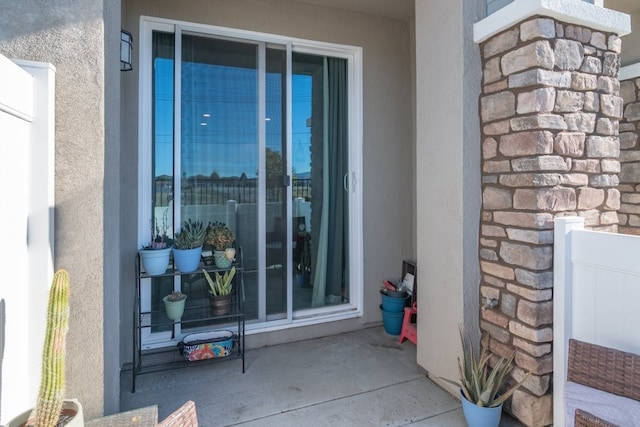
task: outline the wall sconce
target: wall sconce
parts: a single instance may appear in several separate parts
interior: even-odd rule
[[[131,33],[125,30],[121,30],[120,53],[121,71],[128,71],[132,70],[132,43],[133,41]]]

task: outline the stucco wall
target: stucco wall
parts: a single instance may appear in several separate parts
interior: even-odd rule
[[[631,18],[631,25],[632,33],[622,37],[622,42],[621,65],[626,66],[640,62],[640,8],[634,12],[630,14]]]
[[[0,52],[8,57],[52,63],[56,67],[55,128],[55,269],[66,268],[71,275],[71,311],[70,328],[67,341],[67,378],[66,397],[77,397],[82,401],[86,418],[102,414],[103,404],[103,258],[103,184],[105,137],[105,93],[103,2],[95,0],[38,3],[1,1],[2,23],[0,27]]]
[[[314,6],[287,0],[258,1],[254,0],[214,0],[181,2],[149,0],[128,2],[123,5],[124,28],[133,32],[134,39],[138,40],[140,15],[160,17],[342,44],[361,46],[363,50],[364,72],[363,129],[364,197],[364,318],[290,330],[247,336],[247,346],[251,347],[319,336],[358,328],[381,320],[379,291],[382,279],[400,276],[402,258],[415,258],[412,186],[414,182],[411,71],[411,26],[407,22],[347,11]],[[122,160],[122,188],[136,189],[137,184],[137,103],[134,96],[126,96],[123,107]],[[132,272],[136,246],[137,193],[133,190],[122,195],[124,209],[120,212],[123,232],[122,251],[123,272]],[[122,279],[121,314],[123,343],[129,343],[131,334],[130,310],[133,293],[133,274]],[[123,94],[137,94],[137,62],[133,71],[123,76]],[[131,347],[122,349],[122,360],[131,360]],[[137,61],[139,45],[134,46],[134,56]]]
[[[461,354],[458,327],[462,326],[477,340],[478,334],[478,305],[479,267],[477,254],[478,228],[480,212],[480,138],[477,105],[481,79],[479,51],[470,34],[470,23],[479,21],[484,9],[484,1],[467,1],[458,0],[450,2],[416,2],[416,107],[417,137],[416,147],[417,235],[418,270],[419,274],[418,361],[437,382],[440,376],[452,379],[457,379],[455,355]]]

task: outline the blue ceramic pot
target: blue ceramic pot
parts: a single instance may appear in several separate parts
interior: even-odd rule
[[[463,412],[466,421],[469,427],[498,427],[500,423],[503,403],[495,407],[482,407],[468,401],[460,390],[460,395]]]
[[[175,267],[179,271],[184,273],[188,273],[196,271],[198,267],[200,260],[202,249],[202,247],[191,249],[179,249],[173,248],[173,255]]]

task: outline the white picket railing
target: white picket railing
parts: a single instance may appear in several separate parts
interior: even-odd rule
[[[569,338],[640,354],[640,334],[638,330],[640,321],[640,237],[584,230],[584,219],[575,217],[555,219],[554,254],[554,391],[554,426],[565,426],[564,403],[564,390]]]

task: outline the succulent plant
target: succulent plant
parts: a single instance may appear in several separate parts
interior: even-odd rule
[[[143,249],[163,249],[167,247],[171,244],[170,240],[167,234],[169,228],[168,221],[168,209],[165,209],[162,216],[161,224],[156,217],[152,218],[149,222],[151,234],[151,240],[149,245],[143,247]]]
[[[175,291],[173,292],[166,297],[168,297],[167,300],[170,301],[174,302],[179,301],[186,298],[186,295],[179,291]]]
[[[231,230],[226,224],[219,222],[215,222],[208,227],[207,228],[207,235],[206,239],[207,243],[211,244],[214,250],[223,251],[231,246],[235,240],[235,236]]]
[[[189,219],[183,222],[180,232],[175,233],[173,244],[174,248],[179,249],[194,249],[203,245],[206,235],[207,229],[200,220],[193,221]]]
[[[489,407],[496,407],[505,401],[517,390],[530,375],[530,371],[518,382],[505,390],[502,389],[504,381],[511,370],[515,352],[508,358],[502,356],[491,368],[490,364],[491,354],[488,347],[489,335],[484,335],[481,341],[481,350],[479,355],[475,353],[470,339],[460,330],[460,335],[463,351],[463,359],[458,358],[458,369],[460,377],[458,383],[445,379],[445,381],[459,386],[465,398],[470,402],[478,406]]]

